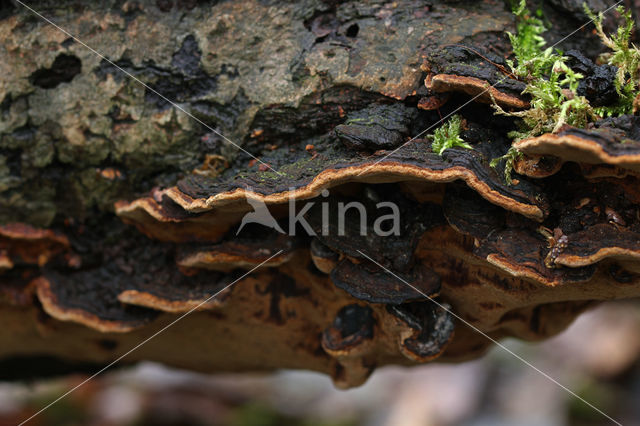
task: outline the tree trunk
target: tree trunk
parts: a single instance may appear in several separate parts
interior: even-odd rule
[[[563,167],[558,153],[553,171],[540,178],[519,170],[511,186],[488,163],[509,149],[506,130],[514,120],[494,117],[488,104],[476,102],[462,109],[470,141],[477,134],[472,150],[454,149],[435,156],[424,131],[498,79],[495,66],[511,53],[506,31],[514,31],[513,15],[503,1],[258,1],[211,2],[182,0],[83,2],[34,0],[29,5],[64,30],[57,29],[19,4],[0,6],[0,272],[0,351],[5,379],[94,369],[151,338],[122,361],[151,360],[204,372],[302,368],[326,372],[341,386],[359,385],[375,367],[386,364],[412,364],[436,359],[456,361],[480,356],[490,343],[477,329],[495,338],[541,339],[561,331],[581,311],[598,300],[640,296],[637,262],[636,164],[633,158],[605,176],[594,166],[608,160],[581,161]],[[247,197],[264,204],[286,232],[290,220],[289,199],[295,199],[297,212],[313,201],[304,217],[314,230],[322,219],[323,189],[332,210],[341,200],[361,201],[372,215],[376,199],[392,200],[400,209],[402,231],[400,237],[359,239],[359,235],[285,235],[254,224],[235,237],[245,213],[253,211]],[[553,28],[546,34],[552,43],[587,21],[578,2],[557,0],[543,9]],[[603,212],[589,229],[576,225],[583,216],[566,216],[577,193],[590,198],[583,206]],[[593,35],[585,28],[560,45],[596,57]],[[538,227],[562,228],[576,246],[549,248]],[[497,84],[493,98],[515,108],[529,104],[512,86]],[[397,273],[418,291],[375,267],[376,262]],[[463,72],[456,55],[468,55],[462,65],[478,64]],[[603,10],[608,2],[590,1],[592,7]]]

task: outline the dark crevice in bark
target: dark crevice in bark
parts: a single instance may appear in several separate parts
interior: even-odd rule
[[[81,72],[82,64],[80,60],[76,56],[64,54],[60,54],[56,58],[50,68],[43,68],[39,69],[32,74],[30,78],[31,83],[39,87],[46,89],[51,89],[57,87],[59,84],[72,81],[74,77]]]

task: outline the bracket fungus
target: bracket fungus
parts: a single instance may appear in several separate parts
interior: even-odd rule
[[[633,115],[627,115],[619,117],[604,119],[595,123],[593,128],[587,129],[576,128],[567,126],[560,132],[556,134],[545,134],[534,138],[526,139],[514,143],[515,148],[528,155],[556,157],[563,162],[569,161],[580,164],[595,165],[605,165],[628,170],[634,173],[640,172],[640,117]]]
[[[428,74],[425,80],[425,85],[429,91],[438,94],[457,92],[472,96],[476,101],[490,104],[494,101],[504,108],[511,109],[524,109],[529,107],[529,101],[521,94],[524,90],[526,85],[509,72],[504,58],[488,52],[463,45],[451,45],[445,47],[440,51],[430,56],[425,68]]]
[[[375,322],[373,318],[373,312],[370,307],[353,304],[344,307],[338,312],[331,326],[324,330],[323,334],[322,343],[323,349],[334,356],[348,355],[349,353],[353,353],[355,348],[359,348],[357,352],[362,352],[367,341],[371,341],[374,336],[374,328]]]
[[[69,241],[64,235],[50,230],[46,230],[38,229],[28,225],[20,223],[11,223],[13,224],[0,225],[0,270],[12,269],[16,265],[32,265],[43,266],[56,256],[68,251],[69,247]],[[71,261],[70,257],[66,258]]]
[[[0,64],[15,63],[15,81],[0,88],[0,189],[4,197],[0,201],[0,313],[12,328],[0,331],[0,360],[35,355],[94,364],[116,359],[117,355],[190,310],[190,314],[128,357],[131,362],[147,359],[204,372],[301,368],[325,372],[342,388],[361,384],[375,368],[389,364],[409,365],[436,360],[459,361],[481,357],[491,342],[456,320],[449,310],[493,339],[512,337],[537,341],[563,331],[579,313],[602,300],[640,297],[640,122],[636,114],[594,120],[585,126],[565,125],[512,142],[522,117],[534,104],[525,79],[516,76],[508,63],[512,51],[506,31],[513,31],[514,17],[500,0],[444,2],[434,14],[424,2],[401,0],[381,26],[378,4],[363,9],[350,2],[265,2],[245,0],[194,6],[198,11],[184,16],[184,26],[194,33],[183,38],[170,34],[171,20],[143,2],[135,16],[110,15],[127,30],[119,65],[183,105],[204,122],[215,123],[216,131],[210,134],[152,93],[137,90],[110,65],[85,60],[77,76],[52,88],[32,87],[28,77],[39,67],[47,70],[57,55],[74,49],[46,32],[28,33],[40,24],[16,25],[12,19],[0,19],[0,30],[18,46],[32,42],[61,52],[22,48],[0,52]],[[567,63],[586,75],[576,94],[607,106],[611,92],[611,69],[573,52]],[[122,39],[121,25],[92,26],[88,9],[71,13],[94,40],[97,50],[112,49],[109,40]],[[434,150],[430,130],[454,113],[461,117],[455,138],[463,143]],[[159,52],[140,31],[141,20],[168,44]],[[209,22],[227,16],[240,30],[212,31]],[[582,14],[570,15],[553,1],[554,18],[583,23]],[[340,29],[349,24],[360,28],[345,47]],[[49,89],[62,104],[36,109]],[[233,153],[216,134],[226,133],[244,149]],[[587,32],[568,47],[583,48],[594,40]],[[97,86],[99,94],[89,105],[83,94]],[[59,179],[50,192],[48,179]]]
[[[331,281],[337,286],[358,299],[374,303],[400,304],[410,300],[414,300],[437,295],[440,289],[440,280],[437,274],[427,269],[416,268],[403,278],[409,285],[374,264],[365,261],[356,264],[347,259],[343,259],[331,273]]]
[[[448,310],[451,306],[445,305],[438,305],[430,303],[417,303],[413,302],[399,305],[389,305],[386,309],[396,317],[399,323],[403,323],[402,327],[406,329],[399,333],[401,351],[409,358],[419,362],[425,362],[438,358],[445,350],[449,342],[453,339],[454,331],[454,325],[452,317]]]

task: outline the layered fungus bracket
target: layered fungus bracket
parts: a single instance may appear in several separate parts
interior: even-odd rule
[[[538,341],[564,330],[579,313],[602,300],[640,297],[640,123],[636,114],[600,119],[582,128],[565,125],[556,131],[514,141],[508,134],[519,129],[516,117],[493,112],[518,113],[532,106],[525,82],[509,68],[510,48],[506,31],[514,31],[514,17],[501,1],[422,2],[408,0],[365,7],[355,2],[264,2],[247,0],[194,6],[175,30],[172,15],[145,1],[132,16],[115,3],[104,26],[92,26],[88,10],[77,10],[58,21],[101,51],[115,52],[118,65],[159,91],[174,94],[185,110],[217,129],[205,131],[170,104],[136,87],[117,71],[70,42],[17,15],[0,19],[0,28],[12,41],[15,50],[0,51],[0,70],[6,62],[14,65],[11,83],[0,88],[0,314],[8,327],[0,331],[0,366],[34,355],[82,366],[106,363],[158,331],[163,332],[128,356],[127,361],[152,360],[204,372],[299,368],[325,372],[342,388],[362,384],[379,365],[471,360],[485,353],[491,342],[468,325],[495,339],[511,337]],[[584,52],[592,34],[571,42],[570,65],[586,76],[578,92],[600,106],[610,103],[612,68],[593,63],[595,52]],[[553,21],[582,24],[582,14],[558,0],[546,10]],[[435,147],[434,129],[455,112],[457,133],[445,136],[454,144]],[[234,151],[215,132],[222,132],[246,150]],[[52,51],[37,57],[30,49],[30,40]],[[36,107],[52,96],[62,103],[51,109]],[[160,50],[151,47],[148,33],[168,44]],[[107,40],[120,40],[117,50]]]

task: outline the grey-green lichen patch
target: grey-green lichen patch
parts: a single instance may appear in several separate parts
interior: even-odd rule
[[[10,162],[11,161],[8,155],[0,155],[0,192],[4,192],[11,188],[16,187],[20,185],[20,177],[12,173]]]
[[[294,69],[306,51],[312,48],[314,37],[303,25],[303,20],[313,14],[314,9],[320,6],[320,1],[306,0],[275,5],[264,5],[257,1],[229,2],[221,3],[215,7],[216,11],[196,26],[195,31],[198,35],[203,52],[202,62],[205,70],[211,74],[219,74],[224,67],[232,67],[237,70],[238,78],[224,81],[213,100],[223,103],[227,102],[235,96],[241,87],[252,102],[260,104],[277,103],[286,103],[294,105],[303,97],[318,87],[319,79],[306,80],[302,85],[294,81]]]
[[[46,180],[41,181],[30,181],[21,185],[19,190],[11,189],[2,192],[0,199],[0,223],[24,222],[40,226],[47,226],[51,224],[57,212],[55,201],[56,193],[56,188],[53,186],[48,186]]]

